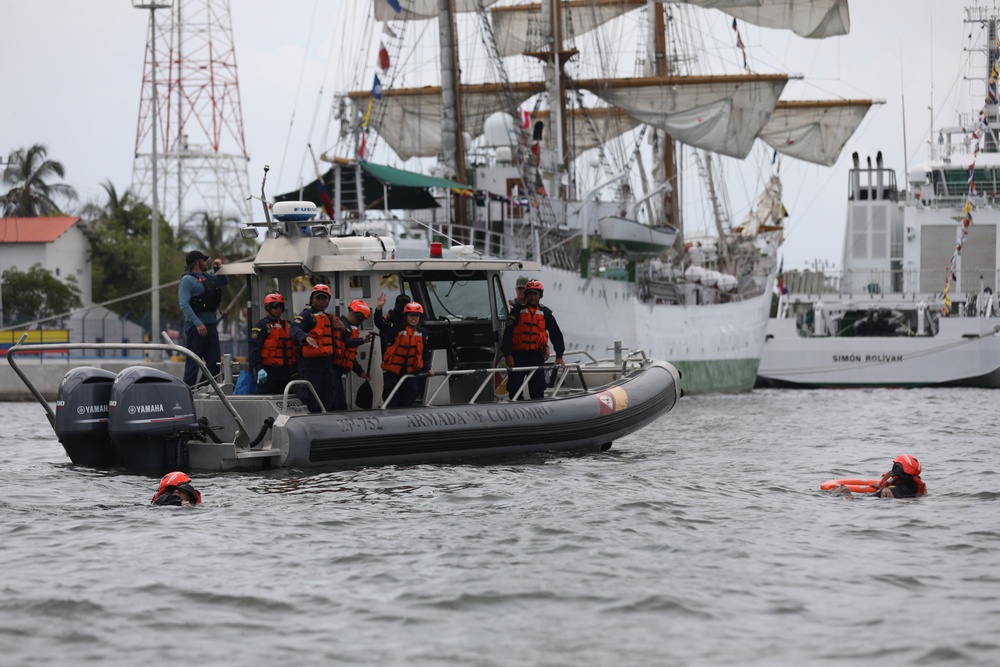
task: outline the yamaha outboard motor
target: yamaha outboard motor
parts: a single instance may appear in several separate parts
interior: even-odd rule
[[[154,475],[185,468],[188,464],[187,439],[198,431],[198,423],[190,388],[180,380],[165,372],[145,366],[129,367],[119,374],[112,390],[109,406],[109,434],[126,469],[135,473]]]
[[[108,431],[109,401],[116,374],[97,367],[79,367],[67,372],[59,387],[56,405],[54,430],[69,457],[74,464],[93,467],[111,467],[117,463],[117,457]]]

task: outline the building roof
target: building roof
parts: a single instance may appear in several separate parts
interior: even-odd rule
[[[54,241],[76,223],[80,221],[80,217],[61,216],[59,217],[8,218],[0,218],[0,243],[49,243]]]

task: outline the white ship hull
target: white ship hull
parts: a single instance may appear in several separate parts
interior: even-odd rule
[[[638,298],[635,285],[629,282],[599,278],[585,279],[571,271],[542,267],[541,279],[545,287],[544,303],[553,310],[566,340],[567,349],[583,349],[598,358],[608,357],[608,339],[620,340],[625,347],[643,350],[649,357],[667,360],[682,372],[681,387],[686,395],[714,392],[745,392],[753,388],[760,361],[771,302],[772,280],[762,295],[745,300],[728,303],[691,306],[645,303]]]
[[[798,334],[795,319],[770,319],[767,328],[767,340],[758,373],[764,385],[788,387],[908,387],[943,385],[989,387],[1000,387],[1000,318],[943,318],[937,336],[866,338],[831,337],[803,337]]]

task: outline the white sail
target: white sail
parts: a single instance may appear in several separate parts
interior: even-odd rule
[[[439,17],[439,0],[399,0],[400,12],[396,12],[387,0],[372,0],[373,14],[378,21],[406,20],[424,20]],[[455,11],[461,13],[475,12],[481,3],[485,8],[494,4],[499,0],[454,0]]]
[[[403,160],[413,157],[433,157],[440,153],[442,146],[442,112],[441,89],[438,85],[414,89],[385,90],[382,99],[376,102],[379,116],[377,132]],[[486,118],[500,109],[507,109],[509,105],[506,93],[499,85],[482,84],[462,87],[462,106],[463,128],[474,137],[482,134]],[[530,96],[541,91],[543,86],[539,84],[519,84],[512,88],[515,104],[521,104]],[[359,120],[363,113],[369,96],[366,91],[348,94],[356,106],[356,113]]]
[[[501,56],[509,56],[542,52],[547,49],[546,37],[547,29],[543,20],[540,3],[497,7],[491,10],[497,47]],[[582,35],[627,12],[646,5],[645,0],[571,0],[562,4],[562,35]]]
[[[818,39],[848,34],[850,26],[848,0],[680,0],[684,2],[706,8],[714,8],[750,23],[764,27],[790,30],[801,37]]]
[[[678,0],[685,3],[707,8],[714,8],[752,24],[770,28],[789,30],[803,37],[816,39],[848,34],[850,26],[848,0],[812,0],[806,3],[799,0]],[[546,30],[539,3],[495,7],[491,11],[499,55],[506,56],[541,52],[546,49]],[[646,0],[569,0],[561,4],[562,34],[580,36],[629,11],[648,6]]]
[[[869,100],[847,100],[843,101],[814,101],[779,102],[770,119],[758,136],[780,153],[802,160],[825,166],[832,166],[837,160],[844,145],[860,124],[873,102]]]
[[[743,159],[748,155],[759,132],[766,124],[788,79],[786,75],[735,75],[731,76],[670,77],[577,82],[583,87],[612,105],[620,107],[639,120],[667,132],[675,139],[691,146]]]

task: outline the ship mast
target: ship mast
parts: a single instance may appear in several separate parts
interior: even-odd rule
[[[438,0],[440,45],[441,51],[441,72],[442,130],[441,135],[443,160],[447,172],[446,177],[463,184],[468,184],[464,158],[464,133],[460,94],[460,69],[458,65],[457,34],[454,0]],[[466,223],[465,207],[458,201],[454,207],[456,224],[463,230]]]
[[[661,209],[666,213],[666,222],[672,224],[678,228],[677,243],[683,245],[683,233],[682,222],[678,215],[677,205],[680,182],[676,177],[674,149],[674,142],[670,135],[664,132],[663,151],[663,165],[664,181],[669,182],[673,186],[664,193]],[[658,77],[665,77],[669,74],[669,70],[666,54],[666,29],[664,15],[665,9],[654,0],[648,2],[648,11],[652,16],[653,44],[654,50],[652,59],[654,74]],[[654,129],[657,133],[661,131]]]

